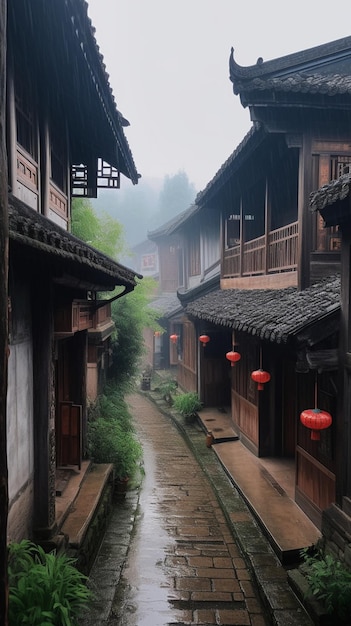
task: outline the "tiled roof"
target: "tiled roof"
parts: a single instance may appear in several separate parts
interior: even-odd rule
[[[141,275],[115,261],[58,226],[47,218],[28,207],[15,197],[9,196],[9,231],[10,241],[27,247],[43,256],[43,264],[46,257],[56,261],[63,266],[68,264],[76,275],[82,272],[98,275],[100,280],[105,281],[109,287],[112,283],[116,285],[123,285],[132,287],[136,286],[136,277],[141,279]]]
[[[247,81],[256,78],[265,77],[267,80],[270,76],[277,75],[282,76],[292,70],[296,73],[302,70],[308,71],[308,67],[322,65],[327,60],[334,59],[342,59],[351,51],[351,36],[340,39],[287,55],[271,60],[265,61],[261,58],[258,59],[255,65],[244,67],[239,65],[234,58],[234,50],[232,47],[229,65],[230,71],[230,79],[235,85],[237,81],[243,80]]]
[[[88,2],[84,0],[69,0],[65,3],[70,6],[72,21],[75,27],[76,36],[78,36],[78,29],[81,28],[80,43],[83,53],[90,71],[92,72],[89,62],[90,52],[88,55],[85,47],[87,43],[96,59],[94,70],[97,74],[97,78],[93,77],[93,82],[97,91],[101,91],[100,97],[107,116],[111,115],[113,124],[117,131],[117,143],[125,164],[125,173],[135,185],[140,177],[137,172],[132,153],[122,127],[129,126],[129,122],[124,117],[118,109],[112,89],[109,80],[109,74],[107,73],[105,63],[95,36],[96,31],[88,14]]]
[[[330,96],[346,94],[351,95],[351,75],[344,76],[339,74],[325,75],[316,73],[309,75],[301,73],[291,75],[265,79],[255,78],[242,84],[239,82],[235,83],[240,92],[242,87],[245,92],[254,91],[269,91],[292,92],[315,94],[321,94]]]
[[[160,238],[160,237],[169,236],[175,233],[178,228],[186,221],[194,215],[199,211],[199,207],[195,204],[194,204],[189,207],[178,214],[162,225],[156,229],[152,231],[148,231],[147,235],[149,240],[153,241]]]
[[[349,196],[351,192],[351,172],[343,175],[338,179],[326,184],[316,191],[315,191],[310,194],[310,205],[312,210],[322,210],[326,207],[340,200],[343,200]]]
[[[195,199],[195,203],[202,206],[208,199],[212,192],[227,181],[231,177],[233,173],[241,164],[243,160],[253,152],[266,136],[267,134],[263,128],[259,123],[255,123],[248,132],[240,143],[229,157],[223,164],[212,179],[208,183],[204,190],[200,191]]]
[[[156,298],[152,300],[149,305],[152,309],[162,314],[162,317],[166,317],[176,312],[182,308],[176,293],[165,293]]]
[[[34,90],[38,91],[36,98],[40,101],[45,93],[46,106],[54,119],[59,115],[66,124],[70,140],[71,158],[75,165],[90,163],[100,158],[115,167],[136,185],[139,177],[127,139],[124,133],[124,127],[129,124],[117,107],[100,50],[95,37],[95,30],[88,15],[88,3],[84,0],[56,0],[52,3],[45,0],[37,0],[30,2],[20,0],[7,3],[7,40],[11,55],[18,54],[19,62],[23,64],[24,72],[30,72]]]
[[[340,308],[340,276],[334,275],[315,284],[305,290],[299,291],[293,287],[277,290],[260,290],[218,289],[187,305],[185,311],[191,317],[209,322],[235,330],[245,332],[264,340],[276,343],[286,343],[290,337],[295,335],[307,327],[337,312]]]

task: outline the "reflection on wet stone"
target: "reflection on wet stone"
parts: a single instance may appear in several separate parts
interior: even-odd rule
[[[100,568],[100,585],[109,585],[116,577],[113,567],[121,571],[108,618],[100,605],[100,613],[91,616],[91,622],[85,622],[83,626],[106,624],[106,626],[179,626],[186,624],[265,625],[262,607],[249,582],[250,575],[230,532],[223,514],[205,476],[173,423],[143,396],[135,395],[129,399],[140,439],[143,443],[145,474],[141,490],[129,549],[126,554],[125,542],[128,532],[124,533],[118,522],[118,512],[114,512],[105,540],[97,560]],[[115,540],[120,541],[121,556],[117,558],[112,545]],[[252,622],[248,605],[255,606]]]

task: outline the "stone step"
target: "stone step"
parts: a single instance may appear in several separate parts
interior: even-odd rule
[[[112,508],[112,502],[114,486],[113,481],[114,476],[112,464],[93,464],[86,474],[63,522],[60,530],[68,537],[68,554],[77,560],[77,568],[87,575],[102,539]]]

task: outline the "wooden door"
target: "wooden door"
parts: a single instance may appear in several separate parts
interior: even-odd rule
[[[81,349],[80,335],[84,333],[77,333],[74,337],[67,339],[58,342],[56,369],[56,462],[57,466],[77,465],[81,468],[82,455],[83,423],[83,390],[86,384],[84,373],[86,366],[86,358],[85,351]]]
[[[58,445],[59,457],[57,460],[59,466],[78,465],[79,469],[81,468],[82,456],[82,406],[74,404],[71,402],[59,402],[59,418],[60,430],[58,434],[59,438],[59,447]]]

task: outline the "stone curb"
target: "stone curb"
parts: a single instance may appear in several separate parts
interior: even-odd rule
[[[160,394],[151,390],[140,392],[151,400],[162,414],[171,419],[177,427],[188,444],[211,485],[221,507],[233,536],[241,549],[244,558],[256,584],[265,607],[273,625],[278,626],[311,626],[315,623],[308,614],[289,584],[287,571],[280,562],[244,500],[239,493],[231,476],[227,474],[220,461],[213,451],[206,446],[204,431],[197,421],[191,424],[187,424],[184,419],[167,405]]]

